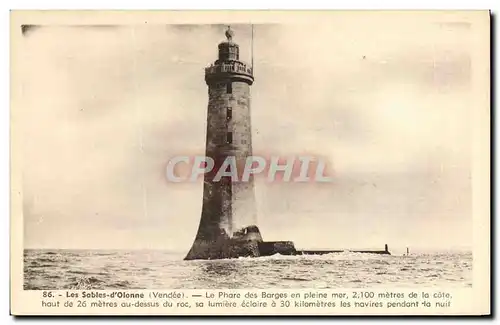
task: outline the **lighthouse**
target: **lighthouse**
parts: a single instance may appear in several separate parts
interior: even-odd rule
[[[241,167],[245,165],[246,159],[252,155],[250,88],[254,81],[253,67],[241,61],[239,45],[233,41],[234,33],[229,26],[225,33],[226,39],[218,45],[218,57],[215,62],[205,69],[205,81],[208,87],[208,105],[206,129],[206,146],[205,155],[215,162],[215,172],[224,166],[224,161],[232,161],[236,166]],[[215,173],[204,174],[202,212],[198,231],[193,244],[185,259],[207,259],[230,258],[242,256],[259,256],[258,244],[262,239],[257,223],[253,175],[246,181],[241,181],[226,175],[219,179],[215,177]]]
[[[200,224],[193,244],[184,260],[205,259],[217,259],[268,256],[276,254],[287,255],[318,255],[342,252],[342,250],[297,250],[292,241],[263,241],[257,222],[253,174],[244,180],[230,170],[226,173],[220,172],[233,168],[240,172],[248,161],[252,161],[252,143],[250,99],[250,86],[254,83],[253,66],[240,61],[240,47],[233,41],[234,33],[229,26],[225,34],[227,39],[218,45],[218,57],[215,62],[205,69],[205,80],[208,87],[208,102],[205,155],[207,160],[213,161],[213,168],[207,167],[204,176],[203,191],[203,200]],[[387,244],[384,250],[353,251],[353,252],[379,254],[390,254]],[[226,164],[229,160],[233,164]]]

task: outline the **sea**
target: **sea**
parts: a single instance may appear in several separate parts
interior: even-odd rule
[[[472,252],[425,253],[404,255],[382,255],[348,252],[335,253],[324,255],[288,256],[277,255],[257,258],[242,258],[236,259],[183,261],[184,254],[159,250],[69,250],[25,249],[24,254],[24,290],[50,290],[65,289],[76,290],[103,289],[218,289],[313,288],[318,289],[396,287],[472,287]]]

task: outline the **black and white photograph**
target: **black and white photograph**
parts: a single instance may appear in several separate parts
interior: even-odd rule
[[[475,264],[489,252],[477,250],[481,238],[489,242],[489,178],[489,141],[480,134],[489,134],[489,67],[489,12],[364,12],[282,14],[281,19],[210,19],[160,20],[151,13],[151,19],[78,21],[59,23],[17,19],[11,31],[15,43],[11,114],[14,182],[12,190],[20,207],[12,217],[22,251],[22,292],[106,292],[110,290],[224,290],[230,295],[240,289],[277,290],[309,289],[313,298],[322,298],[321,290],[353,290],[361,292],[391,288],[411,291],[476,289],[475,273],[488,266]],[[423,308],[422,299],[403,301],[394,307]],[[453,300],[433,300],[433,308],[452,308]],[[353,298],[335,304],[353,307]]]

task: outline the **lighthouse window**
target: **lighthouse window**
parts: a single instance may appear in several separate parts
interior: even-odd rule
[[[226,117],[228,121],[232,119],[232,109],[231,107],[227,107],[226,116]]]
[[[228,144],[232,144],[232,132],[227,132],[226,139],[226,143]]]
[[[226,88],[227,86],[227,92],[228,94],[232,94],[232,83],[227,83]]]

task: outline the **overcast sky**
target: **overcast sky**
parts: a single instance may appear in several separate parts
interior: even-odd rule
[[[256,185],[258,224],[265,240],[292,240],[301,248],[381,248],[386,243],[395,249],[414,248],[453,248],[472,245],[470,121],[471,117],[471,85],[470,26],[465,23],[447,23],[398,19],[372,16],[361,24],[359,20],[333,21],[329,24],[255,25],[255,82],[251,89],[254,154],[297,155],[305,153],[325,157],[334,174],[334,182],[327,184],[269,184],[257,177]],[[23,130],[25,243],[27,247],[76,248],[155,248],[187,251],[192,244],[201,215],[202,184],[173,184],[166,181],[163,168],[171,156],[204,154],[206,116],[208,95],[203,68],[216,59],[218,43],[224,39],[224,25],[147,26],[105,27],[42,27],[28,31],[22,41]],[[234,40],[240,44],[243,60],[250,61],[250,26],[236,25]]]

